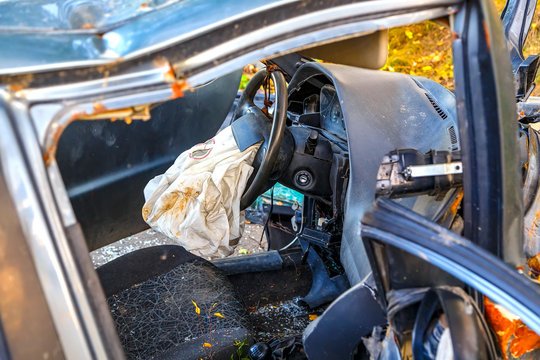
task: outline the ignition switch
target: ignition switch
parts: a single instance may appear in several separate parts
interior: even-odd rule
[[[305,170],[301,170],[296,173],[295,178],[295,182],[297,186],[305,188],[306,187],[310,185],[312,181],[312,175],[309,171]]]

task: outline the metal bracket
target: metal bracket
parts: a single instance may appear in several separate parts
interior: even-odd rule
[[[437,164],[421,165],[413,165],[406,167],[403,173],[406,179],[411,179],[423,177],[436,176],[450,175],[457,174],[462,174],[463,170],[462,163],[461,161],[456,161],[454,162]]]
[[[460,154],[456,152],[440,151],[432,150],[428,153],[424,154],[415,149],[397,149],[384,156],[377,175],[376,192],[378,196],[386,196],[390,198],[396,198],[426,194],[441,197],[450,189],[461,185],[463,166],[460,160]]]

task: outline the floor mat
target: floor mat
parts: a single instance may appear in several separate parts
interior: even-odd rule
[[[238,295],[242,298],[248,310],[250,322],[254,328],[254,334],[258,341],[268,342],[285,337],[301,334],[308,324],[324,311],[325,306],[311,310],[298,303],[298,299],[308,293],[311,287],[311,273],[309,268],[306,264],[296,265],[291,264],[280,271],[271,271],[256,273],[239,274],[229,277],[234,286]]]
[[[212,266],[201,260],[182,264],[165,274],[143,282],[112,296],[107,299],[120,338],[128,359],[148,359],[165,352],[179,345],[192,341],[213,345],[212,330],[248,328],[249,324],[241,300],[235,295],[231,285],[223,275]]]

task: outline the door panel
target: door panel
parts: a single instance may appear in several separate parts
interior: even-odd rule
[[[143,230],[147,227],[141,216],[141,209],[144,203],[143,188],[151,178],[165,171],[182,151],[213,136],[220,127],[228,113],[236,95],[241,75],[239,71],[215,80],[190,92],[186,92],[184,97],[169,101],[151,110],[151,120],[146,122],[136,121],[129,125],[122,121],[76,121],[67,127],[58,144],[57,161],[73,207],[85,235],[89,250],[97,249],[121,238]]]

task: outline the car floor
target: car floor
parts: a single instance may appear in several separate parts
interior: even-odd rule
[[[251,323],[254,327],[255,335],[258,341],[270,342],[278,338],[294,336],[301,334],[307,325],[324,311],[324,307],[309,309],[301,304],[299,298],[308,294],[311,286],[311,273],[308,265],[291,263],[285,265],[282,270],[240,274],[229,277],[239,295],[243,300],[248,310]]]
[[[253,333],[257,342],[271,342],[278,339],[301,335],[307,325],[324,311],[325,306],[314,309],[310,309],[299,301],[301,297],[307,295],[311,287],[311,272],[308,265],[301,263],[299,254],[294,252],[289,256],[285,256],[283,270],[247,273],[228,276],[248,310],[249,320],[253,328]],[[93,263],[96,268],[120,256],[139,249],[159,245],[176,244],[174,240],[170,239],[154,230],[149,229],[106,246],[90,253]],[[243,234],[231,257],[267,251],[267,238],[263,233],[263,225],[247,223]]]

